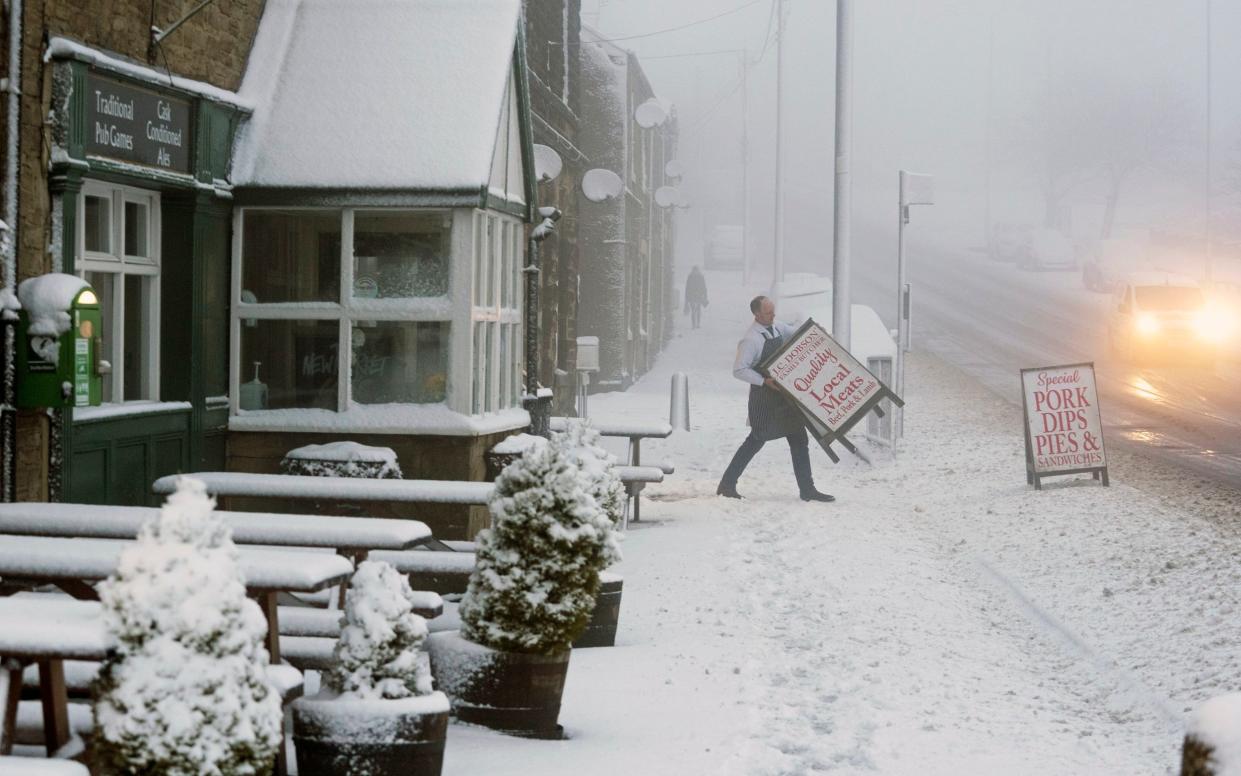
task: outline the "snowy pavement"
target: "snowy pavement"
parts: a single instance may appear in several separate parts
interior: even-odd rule
[[[745,386],[729,374],[735,343],[747,323],[746,292],[723,288],[735,275],[708,274],[713,301],[699,330],[682,330],[652,372],[627,392],[591,397],[592,416],[665,419],[672,371],[690,376],[693,431],[643,446],[644,463],[672,457],[678,472],[646,492],[642,523],[632,526],[624,544],[625,585],[617,647],[574,651],[561,716],[567,741],[524,741],[458,723],[450,727],[444,774],[805,774],[818,772],[904,774],[1163,774],[1175,771],[1185,713],[1210,696],[1241,689],[1241,541],[1237,495],[1113,452],[1112,488],[1076,478],[1054,479],[1042,493],[1025,486],[1020,412],[954,369],[924,354],[910,360],[905,441],[896,460],[879,453],[871,466],[847,456],[836,466],[812,446],[817,485],[839,499],[834,505],[798,501],[786,445],[777,440],[761,452],[739,484],[741,503],[714,496],[719,474],[744,436]]]

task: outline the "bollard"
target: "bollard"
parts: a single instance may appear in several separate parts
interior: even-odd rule
[[[688,377],[683,373],[677,372],[672,375],[671,382],[669,424],[675,429],[690,431],[690,422],[688,388]]]
[[[1184,740],[1182,753],[1181,776],[1224,776],[1241,772],[1241,692],[1214,697],[1200,705],[1189,722]]]

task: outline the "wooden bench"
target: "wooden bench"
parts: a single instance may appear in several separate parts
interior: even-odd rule
[[[92,585],[114,574],[123,550],[133,543],[117,540],[58,538],[0,535],[0,578],[55,585],[76,598],[88,600],[98,598]],[[352,573],[353,565],[348,559],[334,554],[242,546],[237,548],[239,564],[249,595],[258,601],[268,622],[267,645],[273,664],[280,661],[277,595],[281,592],[313,592],[344,583]]]
[[[626,466],[636,468],[641,467],[641,443],[643,439],[663,439],[669,437],[674,429],[670,424],[662,421],[647,422],[627,421],[605,421],[591,418],[588,423],[602,436],[626,438],[628,442]],[[632,504],[633,521],[640,522],[640,501],[638,494],[646,482],[658,482],[663,480],[640,480],[628,481],[622,477]],[[564,431],[570,422],[580,420],[575,418],[554,417],[549,420],[552,431]],[[670,463],[666,462],[657,467],[663,473],[671,475],[675,469]]]

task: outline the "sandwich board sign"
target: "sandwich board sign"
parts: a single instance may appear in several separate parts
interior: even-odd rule
[[[872,410],[882,416],[881,401],[886,397],[902,408],[904,402],[812,319],[808,319],[787,340],[780,349],[758,365],[758,370],[775,381],[782,392],[798,406],[808,427],[833,461],[839,460],[829,445],[837,441],[852,453],[857,450],[844,435]]]
[[[1105,486],[1110,484],[1093,362],[1045,367],[1029,368],[1020,370],[1022,385],[1027,477],[1027,482],[1040,490],[1042,477],[1086,473],[1090,473]]]

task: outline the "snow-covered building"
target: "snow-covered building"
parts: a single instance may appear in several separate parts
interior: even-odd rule
[[[674,304],[672,289],[673,250],[673,219],[670,210],[655,204],[655,191],[666,183],[666,164],[672,157],[676,141],[676,114],[660,104],[636,56],[612,43],[584,24],[581,31],[580,62],[582,81],[580,143],[594,168],[615,172],[624,183],[620,195],[603,200],[584,191],[579,198],[580,219],[578,239],[581,277],[578,334],[599,337],[601,374],[591,383],[606,390],[625,386],[647,371],[670,336]],[[645,126],[638,120],[639,108],[652,100],[664,114],[656,124]]]
[[[530,420],[522,404],[525,359],[523,314],[526,229],[535,205],[531,132],[520,0],[413,0],[403,1],[269,0],[239,94],[256,107],[238,132],[230,178],[234,200],[231,289],[228,468],[239,471],[274,472],[289,448],[342,438],[395,449],[407,478],[482,479],[485,450]],[[485,509],[421,507],[416,512],[445,538],[472,536],[486,521]]]
[[[190,13],[186,4],[100,1],[85,11],[80,0],[42,0],[3,8],[6,99],[15,101],[4,123],[4,220],[9,227],[3,285],[53,272],[77,275],[92,285],[103,315],[97,354],[112,366],[102,380],[103,406],[59,410],[25,409],[16,414],[16,433],[6,439],[6,453],[13,453],[15,498],[123,504],[147,503],[151,481],[160,475],[224,465],[228,354],[227,305],[231,193],[226,181],[234,130],[253,106],[236,94],[263,7],[256,3],[214,3]],[[12,40],[20,41],[20,57],[8,57]]]

